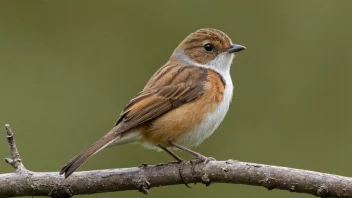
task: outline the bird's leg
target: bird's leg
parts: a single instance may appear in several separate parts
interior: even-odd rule
[[[202,162],[206,161],[208,158],[203,155],[192,150],[180,145],[170,142],[169,143],[169,144],[179,149],[187,152],[195,156],[197,160],[201,161]]]
[[[179,169],[179,174],[184,184],[189,188],[191,188],[188,184],[188,183],[184,177],[182,173],[184,165],[186,162],[181,158],[177,155],[168,149],[166,147],[159,144],[157,146],[166,152],[170,155],[175,159],[176,159],[179,164],[180,164]]]
[[[170,155],[179,163],[185,162],[184,161],[184,160],[174,153],[168,149],[166,147],[159,144],[157,146],[166,152]]]
[[[190,161],[191,163],[191,170],[194,171],[195,171],[195,165],[200,163],[204,162],[206,163],[210,161],[215,160],[215,159],[211,157],[207,157],[201,154],[190,149],[180,145],[170,142],[169,143],[169,144],[179,149],[187,152],[195,156],[197,158],[194,160]]]

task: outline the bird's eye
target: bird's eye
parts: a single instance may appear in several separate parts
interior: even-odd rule
[[[211,44],[206,44],[205,46],[204,44],[204,49],[207,51],[212,51],[214,48],[215,47]]]

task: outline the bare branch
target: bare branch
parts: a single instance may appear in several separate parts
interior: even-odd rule
[[[8,197],[23,196],[45,196],[50,195],[54,197],[78,195],[79,194],[88,194],[117,191],[132,190],[139,190],[146,193],[148,189],[154,187],[181,184],[183,183],[178,172],[180,165],[173,163],[159,165],[133,168],[102,170],[76,172],[66,180],[56,172],[33,172],[30,174],[24,174],[12,173],[0,175],[0,194]],[[263,186],[269,190],[276,189],[287,190],[292,192],[305,193],[322,197],[352,197],[352,179],[340,176],[290,168],[250,163],[229,160],[227,161],[211,161],[206,164],[203,163],[195,165],[194,172],[189,162],[186,163],[183,169],[183,176],[191,183],[203,183],[207,185],[213,182],[254,185],[257,186]]]
[[[175,163],[169,163],[152,166],[143,165],[139,167],[132,168],[100,170],[76,172],[66,179],[57,172],[24,172],[18,171],[14,173],[0,174],[0,197],[35,196],[68,197],[81,194],[89,194],[118,191],[131,190],[138,190],[146,194],[150,188],[155,187],[182,184],[184,183],[179,174],[179,164]],[[213,183],[226,183],[251,185],[264,187],[269,190],[276,189],[286,190],[291,192],[304,193],[322,197],[352,197],[352,178],[329,174],[291,168],[258,164],[230,160],[226,161],[211,161],[194,165],[189,162],[185,163],[182,169],[182,174],[186,181],[190,183],[202,183],[206,185]],[[13,155],[13,159],[19,159],[18,152],[13,152],[14,149],[10,146],[11,151]],[[13,165],[18,168],[20,165]]]
[[[13,159],[7,158],[5,158],[5,162],[13,166],[16,170],[16,172],[21,173],[25,173],[29,171],[24,167],[24,166],[21,159],[14,139],[14,135],[11,128],[9,124],[6,124],[5,126],[7,133],[7,139],[9,146],[12,158]]]

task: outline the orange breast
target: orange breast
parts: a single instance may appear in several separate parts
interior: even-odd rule
[[[220,76],[215,72],[211,70],[208,70],[208,79],[205,86],[205,93],[201,96],[195,100],[185,104],[161,116],[149,123],[147,127],[143,127],[142,134],[143,140],[154,144],[167,144],[168,141],[176,141],[180,138],[187,133],[192,131],[191,129],[196,125],[200,123],[209,112],[214,112],[216,108],[223,99],[225,85]]]

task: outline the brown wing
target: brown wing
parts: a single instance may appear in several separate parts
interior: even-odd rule
[[[205,87],[207,80],[207,71],[205,68],[177,66],[172,68],[164,67],[160,70],[167,70],[167,72],[159,70],[148,83],[143,91],[139,93],[136,97],[132,99],[121,114],[116,124],[116,127],[118,124],[118,133],[121,133],[139,125],[154,119],[169,111],[195,99],[204,93]]]

